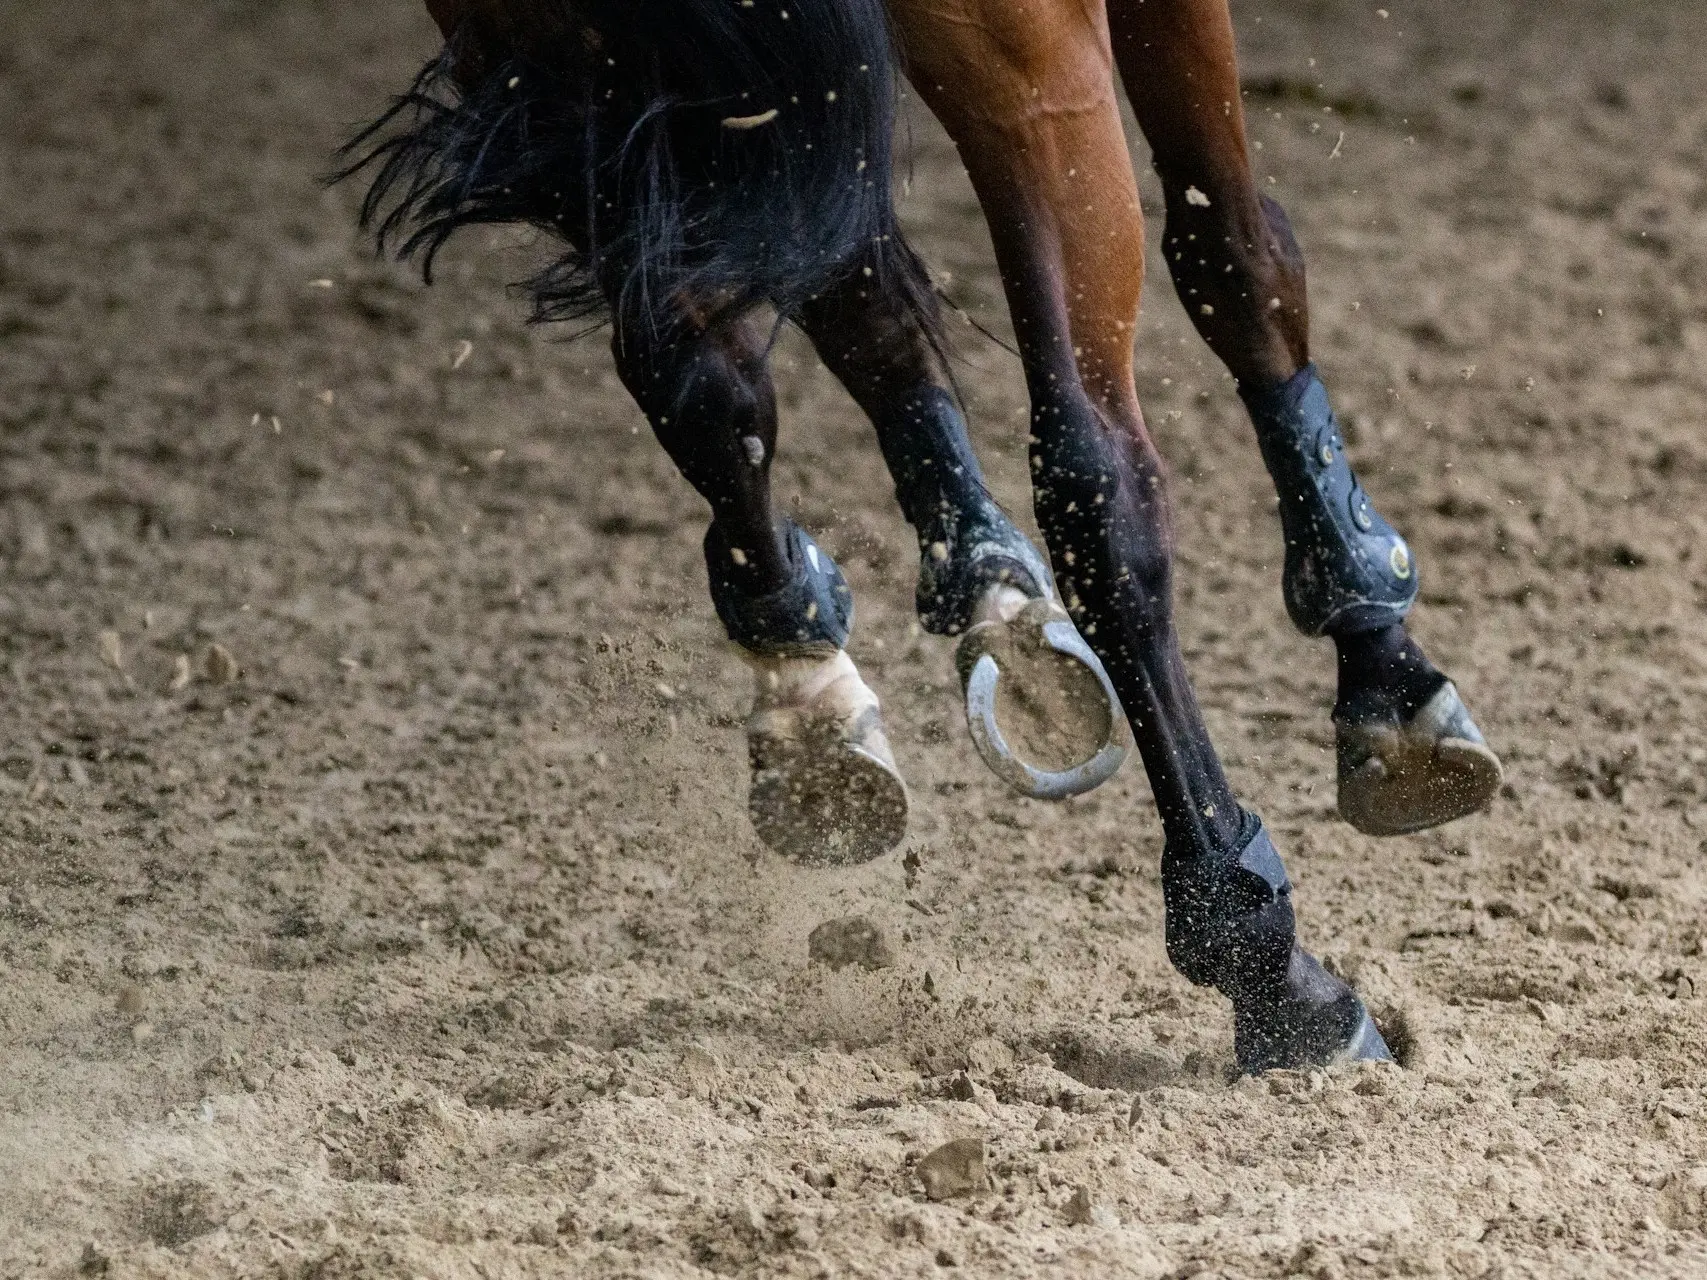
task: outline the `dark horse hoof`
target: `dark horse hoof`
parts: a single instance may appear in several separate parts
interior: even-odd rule
[[[1358,830],[1373,836],[1393,836],[1421,831],[1482,810],[1491,802],[1503,778],[1499,758],[1490,750],[1453,685],[1448,681],[1408,722],[1344,723],[1337,724],[1338,807],[1342,817]]]
[[[1235,1053],[1240,1073],[1252,1075],[1279,1069],[1297,1070],[1360,1061],[1393,1062],[1393,1056],[1362,1000],[1348,986],[1322,969],[1312,956],[1295,947],[1285,995],[1271,1001],[1249,1001],[1243,1008],[1235,1006]]]
[[[983,621],[968,630],[955,655],[964,690],[969,731],[984,762],[1014,790],[1036,800],[1061,800],[1090,791],[1112,777],[1127,757],[1127,729],[1116,692],[1100,661],[1079,634],[1064,609],[1048,598],[1035,599],[1010,621]]]

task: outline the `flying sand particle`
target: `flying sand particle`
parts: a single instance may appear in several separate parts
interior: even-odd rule
[[[236,660],[230,651],[222,644],[212,643],[206,651],[203,660],[203,671],[208,680],[216,684],[232,684],[238,677],[240,670]]]

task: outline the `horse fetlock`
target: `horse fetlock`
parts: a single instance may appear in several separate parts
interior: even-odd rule
[[[1310,364],[1280,386],[1241,388],[1268,469],[1276,487],[1286,545],[1282,587],[1288,613],[1298,630],[1313,637],[1334,630],[1363,630],[1403,621],[1418,593],[1418,573],[1406,541],[1375,509],[1352,471],[1342,435],[1315,365]]]
[[[990,495],[958,405],[949,390],[925,381],[899,402],[874,412],[885,460],[893,479],[898,502],[917,535],[920,557],[915,606],[922,626],[933,634],[958,635],[968,629],[983,597],[990,590],[1009,584],[1029,598],[1051,595],[1052,585],[1046,562]]]
[[[1503,779],[1502,764],[1486,743],[1453,684],[1447,681],[1408,721],[1393,717],[1372,721],[1335,723],[1339,811],[1348,823],[1364,833],[1379,836],[1409,834],[1483,810],[1493,799]]]
[[[1236,856],[1186,858],[1164,850],[1163,873],[1168,954],[1175,967],[1193,983],[1215,987],[1233,1003],[1235,1025],[1235,1052],[1241,1072],[1324,1065],[1353,1059],[1391,1060],[1387,1047],[1357,993],[1297,945],[1290,881],[1277,852],[1260,824]]]
[[[1025,535],[987,498],[975,508],[970,505],[947,511],[920,530],[920,562],[915,601],[922,628],[936,635],[963,635],[981,617],[992,594],[1011,591],[1024,600],[1050,598],[1054,588],[1047,564]]]
[[[1393,1061],[1389,1048],[1359,995],[1342,980],[1327,971],[1312,955],[1295,945],[1287,961],[1284,987],[1275,997],[1235,1003],[1235,1054],[1241,1072],[1254,1075],[1269,1070],[1320,1067],[1353,1061]]]
[[[1289,961],[1285,990],[1276,998],[1234,1003],[1234,1054],[1242,1073],[1255,1074],[1278,1069],[1296,1070],[1355,1061],[1392,1062],[1392,1054],[1363,1001],[1349,986],[1329,973],[1307,952],[1295,946]]]
[[[791,576],[781,587],[755,595],[744,590],[743,556],[729,543],[715,521],[706,534],[704,550],[714,607],[730,638],[750,652],[765,654],[816,654],[823,657],[842,649],[850,635],[854,613],[853,595],[838,566],[799,525],[787,520],[783,533]]]
[[[1204,854],[1188,855],[1169,847],[1164,850],[1162,873],[1166,914],[1165,932],[1168,955],[1175,968],[1193,984],[1215,987],[1239,1006],[1282,1000],[1296,929],[1287,871],[1260,821],[1242,849],[1231,855]]]
[[[905,833],[909,800],[883,728],[879,701],[844,651],[827,656],[748,654],[756,676],[755,706],[747,724],[750,770],[749,815],[758,836],[772,849],[796,861],[824,866],[864,862],[892,848]]]

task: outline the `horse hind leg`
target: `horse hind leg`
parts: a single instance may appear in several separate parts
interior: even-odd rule
[[[1352,470],[1343,434],[1316,366],[1308,362],[1282,382],[1241,381],[1241,393],[1251,416],[1265,463],[1276,484],[1285,542],[1283,593],[1289,615],[1302,634],[1331,636],[1336,645],[1339,687],[1334,713],[1339,812],[1351,825],[1370,835],[1399,835],[1433,827],[1486,808],[1502,782],[1502,769],[1452,682],[1432,664],[1403,625],[1418,594],[1418,570],[1406,541],[1377,511]],[[1279,206],[1267,203],[1263,211],[1302,306],[1302,261]]]
[[[872,420],[904,514],[916,531],[920,557],[915,606],[926,631],[961,638],[956,655],[971,736],[986,764],[1016,791],[1037,799],[1059,800],[1088,791],[1114,774],[1125,758],[1128,738],[1116,693],[1099,659],[1079,635],[1057,598],[1046,561],[991,496],[936,348],[900,286],[875,274],[852,273],[844,284],[813,301],[798,318],[821,356]]]
[[[618,370],[681,473],[712,506],[713,518],[704,546],[714,608],[755,674],[754,708],[747,725],[750,768],[749,816],[760,839],[779,854],[812,865],[865,862],[893,847],[905,834],[909,800],[882,726],[878,697],[864,682],[844,649],[853,621],[853,596],[835,563],[800,526],[774,513],[768,472],[776,444],[776,411],[762,337],[745,321],[705,332],[684,321],[662,335],[647,322],[618,327],[613,343]]]
[[[1163,253],[1179,295],[1200,334],[1237,379],[1277,492],[1286,544],[1282,586],[1288,613],[1301,633],[1333,638],[1338,654],[1339,694],[1335,709],[1340,813],[1369,835],[1395,835],[1431,827],[1483,809],[1501,783],[1501,768],[1451,682],[1427,659],[1403,625],[1417,595],[1418,570],[1405,539],[1378,513],[1351,467],[1344,437],[1310,353],[1304,262],[1283,209],[1256,191],[1249,167],[1232,29],[1225,0],[1151,0],[1149,4],[1111,6],[1112,46],[1164,188],[1167,219]]]
[[[840,196],[832,149],[857,148],[887,175],[891,114],[886,35],[878,0],[802,0],[733,21],[724,0],[543,5],[502,0],[428,0],[447,43],[410,92],[351,144],[348,172],[375,169],[363,215],[427,266],[436,247],[460,226],[517,221],[554,230],[565,242],[558,260],[530,282],[537,319],[561,319],[590,311],[596,294],[610,305],[618,370],[678,467],[713,508],[706,549],[716,611],[760,672],[749,738],[755,770],[749,808],[761,838],[791,856],[823,862],[867,858],[900,840],[907,801],[870,694],[842,651],[852,614],[852,600],[831,559],[772,509],[768,468],[775,445],[775,405],[763,358],[765,344],[741,316],[760,295],[787,305],[818,290],[853,247],[888,242],[894,211],[870,193],[851,204]],[[786,146],[810,161],[775,165],[777,131],[761,131],[705,149],[703,128],[716,127],[720,83],[794,97]],[[839,85],[806,104],[788,86]],[[717,181],[723,162],[748,177]]]

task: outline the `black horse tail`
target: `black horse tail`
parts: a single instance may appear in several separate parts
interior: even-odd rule
[[[932,336],[941,334],[929,276],[900,233],[891,190],[897,75],[882,0],[545,0],[526,23],[467,22],[386,113],[344,146],[342,177],[373,167],[361,217],[384,248],[420,261],[429,280],[434,255],[459,227],[484,223],[530,222],[561,239],[561,256],[527,282],[538,321],[583,317],[611,306],[623,322],[667,330],[687,315],[711,325],[768,302],[786,317],[853,271],[871,271],[873,288],[897,291]]]

